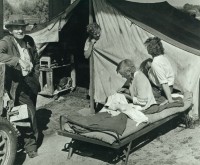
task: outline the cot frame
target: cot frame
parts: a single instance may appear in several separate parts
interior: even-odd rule
[[[77,134],[65,131],[63,127],[62,128],[62,124],[60,121],[60,130],[57,132],[58,134],[59,135],[72,138],[72,139],[69,145],[68,146],[69,149],[68,154],[68,159],[70,159],[71,158],[74,151],[74,145],[73,145],[75,141],[80,141],[102,146],[110,148],[116,150],[114,151],[118,150],[127,145],[126,150],[123,151],[125,158],[126,159],[122,159],[122,163],[123,165],[127,165],[129,156],[132,150],[132,145],[133,141],[142,136],[150,132],[169,121],[177,117],[179,117],[185,114],[188,115],[188,110],[192,109],[191,108],[191,107],[189,108],[183,112],[178,113],[167,117],[151,124],[150,124],[134,133],[120,140],[121,139],[116,140],[113,144],[109,144],[105,142],[95,139],[83,136],[84,135],[78,134]]]

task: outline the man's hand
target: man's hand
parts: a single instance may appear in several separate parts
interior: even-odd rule
[[[20,59],[19,62],[20,65],[22,70],[22,74],[23,76],[27,76],[31,71],[33,67],[33,64],[30,62],[25,61]]]
[[[19,59],[19,63],[22,69],[23,70],[27,71],[31,71],[33,67],[31,64],[32,63],[27,62],[23,60]]]

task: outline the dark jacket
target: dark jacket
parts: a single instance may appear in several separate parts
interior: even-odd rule
[[[23,40],[25,41],[31,60],[33,64],[33,69],[31,73],[24,77],[22,75],[21,68],[19,64],[20,53],[12,35],[7,35],[9,36],[5,36],[1,41],[0,39],[0,62],[5,63],[6,65],[6,74],[5,78],[6,78],[5,84],[5,88],[12,99],[15,100],[16,94],[16,92],[19,86],[21,86],[21,89],[27,92],[27,94],[33,94],[37,95],[40,89],[39,80],[39,59],[34,41],[30,36],[26,35],[25,36]]]

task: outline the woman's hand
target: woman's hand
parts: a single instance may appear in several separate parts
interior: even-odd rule
[[[91,43],[94,44],[95,44],[97,40],[93,38],[92,40],[91,38]]]
[[[125,88],[119,88],[121,89],[117,90],[117,93],[123,93],[130,94],[129,89]]]

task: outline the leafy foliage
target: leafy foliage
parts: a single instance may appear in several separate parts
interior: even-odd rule
[[[40,22],[40,23],[45,22],[48,20],[48,0],[38,0],[33,4],[28,3],[28,1],[26,1],[21,5],[21,9],[23,12],[23,14],[27,15],[31,15],[36,17],[39,18]]]
[[[182,11],[189,14],[190,15],[196,17],[194,16],[199,16],[200,14],[200,6],[199,5],[195,5],[189,4],[188,3],[184,5]]]
[[[183,9],[189,11],[187,10],[191,10],[198,9],[196,10],[200,11],[200,6],[198,5],[192,5],[187,3],[187,5],[186,3],[183,7]]]
[[[42,23],[47,21],[48,19],[48,0],[36,0],[31,2],[27,0],[22,1],[18,1],[18,3],[21,3],[17,6],[12,6],[9,2],[9,0],[4,0],[4,21],[6,21],[11,14],[15,13],[19,13],[24,15],[28,15],[30,16],[39,18],[39,22]]]
[[[4,1],[4,5],[3,3],[4,7],[3,6],[4,10],[4,23],[7,19],[8,20],[9,17],[12,13],[13,15],[13,10],[9,3],[5,0]]]

